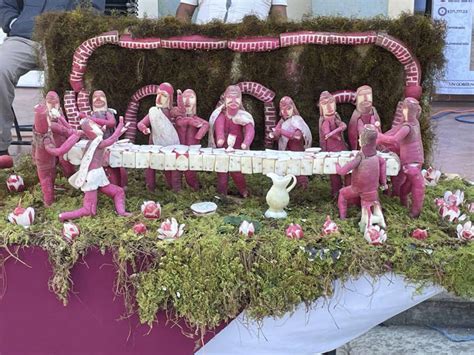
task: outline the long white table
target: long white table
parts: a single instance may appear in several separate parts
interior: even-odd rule
[[[153,145],[136,145],[126,142],[119,142],[108,148],[108,164],[112,167],[121,167],[135,169],[144,169],[149,168],[157,170],[202,171],[227,173],[228,172],[241,172],[245,174],[266,174],[272,172],[282,175],[291,174],[295,175],[336,174],[336,163],[343,165],[355,157],[358,151],[322,152],[320,148],[310,148],[303,152],[282,151],[274,150],[228,150],[221,148],[205,148],[198,145],[187,146],[183,145],[168,146],[164,147]],[[395,153],[377,153],[386,160],[386,170],[387,176],[396,176],[400,169],[399,158]],[[74,165],[79,165],[84,152],[87,141],[79,141],[64,157]]]

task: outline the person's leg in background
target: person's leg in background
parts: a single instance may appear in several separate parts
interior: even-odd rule
[[[4,42],[0,46],[0,155],[7,155],[9,147],[11,143],[11,131],[14,118],[12,110],[12,105],[15,95],[15,87],[20,77],[30,71],[38,67],[37,52],[39,44],[35,42],[21,37],[7,37]]]

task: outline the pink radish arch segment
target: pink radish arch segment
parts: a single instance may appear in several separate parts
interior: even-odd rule
[[[129,34],[119,35],[118,31],[104,33],[83,42],[76,50],[74,54],[72,68],[70,75],[70,83],[73,90],[77,92],[84,88],[83,78],[87,68],[87,61],[94,51],[101,46],[108,44],[113,44],[124,48],[137,49],[174,48],[185,50],[221,50],[226,48],[238,52],[252,52],[276,50],[281,47],[285,47],[310,44],[321,45],[364,45],[371,44],[379,46],[391,52],[404,67],[405,77],[405,97],[412,97],[419,100],[422,92],[421,84],[421,68],[417,59],[409,49],[402,41],[383,32],[334,33],[306,31],[280,34],[280,37],[263,37],[239,38],[230,41],[222,40],[196,35],[190,36],[174,37],[166,39],[154,38],[132,38]]]
[[[139,101],[148,96],[156,95],[159,85],[152,84],[143,87],[136,91],[132,96],[128,105],[125,115],[125,123],[129,123],[129,127],[125,134],[125,138],[130,139],[131,142],[135,142],[136,135],[137,131],[137,116],[139,108]]]

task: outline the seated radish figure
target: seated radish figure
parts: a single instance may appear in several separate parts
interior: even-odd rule
[[[159,85],[156,95],[155,106],[151,107],[147,115],[137,124],[137,128],[145,135],[150,135],[149,144],[162,146],[179,145],[180,143],[178,133],[173,123],[174,119],[172,112],[173,104],[174,89],[171,84],[165,82]],[[179,191],[181,187],[180,175],[178,171],[174,170],[172,171],[165,171],[164,173],[167,186],[175,191]],[[156,187],[155,175],[155,170],[151,169],[146,169],[145,174],[146,185],[148,190],[154,191]]]
[[[195,92],[191,89],[187,89],[182,93],[178,89],[178,99],[177,97],[178,105],[175,120],[175,124],[181,145],[198,145],[204,136],[205,136],[209,129],[209,123],[196,115],[197,105],[197,97]],[[187,184],[194,190],[197,191],[200,186],[196,171],[188,170],[184,172]]]
[[[119,123],[113,134],[107,139],[103,139],[104,133],[100,126],[90,119],[85,119],[81,120],[81,127],[85,135],[89,141],[86,146],[85,152],[78,171],[72,176],[69,179],[70,184],[77,189],[81,189],[84,193],[83,207],[73,211],[60,213],[59,217],[60,221],[72,220],[86,216],[93,216],[97,213],[98,191],[99,191],[113,198],[117,214],[121,216],[129,216],[130,214],[125,211],[125,193],[123,188],[110,183],[107,177],[103,166],[106,154],[105,149],[115,143],[123,133],[127,130],[128,126],[124,126],[123,117],[120,117]]]
[[[103,137],[105,139],[112,135],[116,126],[116,119],[113,111],[108,108],[107,100],[106,96],[104,92],[100,90],[93,91],[92,100],[92,113],[89,118],[101,127],[105,126],[105,129]]]
[[[344,138],[343,133],[346,130],[347,126],[341,119],[339,115],[336,111],[336,102],[334,96],[327,91],[323,91],[320,96],[319,103],[320,116],[319,123],[319,138],[322,151],[327,152],[337,152],[347,150],[348,148]],[[330,175],[331,187],[331,193],[335,198],[343,185],[343,182],[340,175],[335,174]]]
[[[380,131],[381,124],[379,116],[376,109],[373,105],[373,97],[372,88],[367,85],[363,85],[356,90],[356,107],[349,122],[348,129],[349,142],[352,150],[358,150],[360,147],[358,143],[358,139],[366,124],[372,124]]]
[[[35,113],[33,131],[32,154],[33,161],[37,169],[37,174],[40,181],[41,188],[43,195],[43,201],[46,206],[50,206],[54,201],[54,186],[56,175],[56,168],[58,157],[62,156],[74,146],[79,140],[81,136],[79,132],[72,128],[66,129],[64,128],[67,123],[57,123],[59,125],[63,126],[64,132],[68,138],[60,144],[55,141],[47,105],[43,104],[39,104],[34,109]],[[65,118],[59,117],[59,122]]]
[[[253,141],[255,134],[255,125],[252,115],[244,109],[242,102],[242,93],[240,88],[234,84],[226,88],[224,95],[224,103],[214,110],[209,120],[210,127],[209,140],[209,146],[216,148],[237,149],[248,150]],[[241,172],[232,172],[228,173],[217,173],[218,181],[217,191],[221,194],[227,194],[228,190],[228,176],[231,176],[239,192],[242,197],[246,197],[250,194],[247,189],[245,177]]]
[[[385,223],[383,217],[378,195],[378,189],[381,185],[383,190],[387,188],[386,175],[386,164],[385,160],[377,155],[376,146],[378,128],[374,125],[366,124],[359,138],[359,144],[361,148],[355,158],[341,167],[337,162],[336,167],[337,174],[345,175],[352,171],[352,175],[351,184],[341,189],[338,198],[338,206],[341,220],[347,218],[347,211],[348,201],[360,198],[362,211],[361,229],[365,230],[366,226],[378,222],[381,226],[385,228]]]
[[[278,150],[303,151],[307,148],[310,148],[312,144],[312,135],[309,127],[299,113],[293,101],[290,97],[286,96],[280,100],[280,113],[281,119],[273,130],[269,135],[270,138],[278,141]],[[305,189],[308,185],[308,176],[297,176],[297,180],[299,185]]]

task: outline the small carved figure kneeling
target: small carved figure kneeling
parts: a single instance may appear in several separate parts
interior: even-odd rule
[[[340,214],[340,218],[343,219],[347,217],[347,208],[348,200],[360,198],[362,210],[362,216],[360,224],[361,231],[364,231],[366,227],[374,224],[378,224],[385,228],[385,224],[378,196],[378,189],[380,184],[383,190],[387,188],[386,177],[386,164],[385,160],[377,155],[376,147],[377,135],[377,128],[373,125],[365,125],[359,139],[359,143],[361,149],[355,158],[342,167],[336,163],[336,170],[339,175],[345,175],[352,171],[352,177],[350,185],[341,189],[338,198],[338,206]]]

